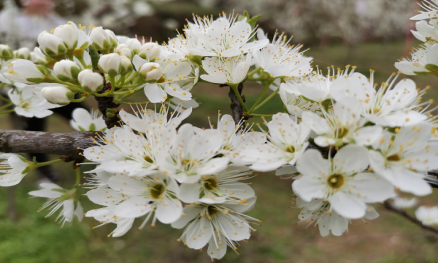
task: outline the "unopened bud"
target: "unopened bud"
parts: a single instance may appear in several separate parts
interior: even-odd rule
[[[127,74],[133,70],[133,67],[131,61],[128,57],[124,56],[120,56],[121,59],[120,74],[123,75]]]
[[[133,52],[138,53],[139,50],[141,46],[141,44],[139,40],[135,38],[130,38],[128,39],[127,39],[125,43],[124,43],[127,47],[133,51]]]
[[[76,25],[76,24],[72,22],[68,22],[67,24],[61,25],[55,28],[53,35],[61,39],[66,47],[66,48],[71,50],[75,48],[77,44],[79,35],[79,30]]]
[[[50,87],[45,87],[41,90],[41,94],[45,97],[47,101],[54,104],[58,104],[65,105],[70,103],[74,96],[74,93],[72,92],[67,88],[63,86],[48,86]]]
[[[99,73],[96,73],[89,69],[84,69],[86,70],[81,71],[78,76],[78,80],[81,86],[84,88],[93,92],[95,91],[99,91],[103,86],[104,79],[103,78]]]
[[[161,66],[157,63],[153,63],[149,62],[144,64],[140,67],[139,72],[142,76],[145,76],[146,81],[155,81],[160,79],[162,75],[162,70]]]
[[[160,54],[160,48],[158,44],[157,43],[149,42],[142,45],[139,50],[139,56],[143,58],[144,59],[151,61],[158,57]]]
[[[61,60],[54,65],[53,72],[56,77],[62,81],[69,81],[76,80],[81,69],[79,65],[76,63],[72,61],[68,60]]]
[[[62,40],[62,39],[58,38],[58,37],[51,34],[46,31],[43,32],[38,35],[38,42],[40,46],[40,49],[47,55],[52,57],[58,55],[67,53],[67,49]]]
[[[115,52],[122,56],[126,56],[126,57],[130,58],[132,54],[132,52],[130,48],[128,48],[128,46],[124,44],[120,44],[116,49]]]
[[[4,60],[9,60],[13,58],[13,53],[12,49],[9,48],[9,46],[2,44],[0,44],[0,58]]]
[[[118,45],[117,44],[117,38],[114,33],[110,30],[105,30],[101,27],[96,27],[91,31],[90,36],[91,39],[95,48],[102,51],[103,50],[107,50],[113,48]]]
[[[17,58],[29,60],[30,58],[30,50],[28,48],[24,47],[25,48],[21,48],[15,51],[14,52],[14,57]]]
[[[113,77],[119,74],[119,72],[121,64],[121,56],[116,53],[110,53],[112,54],[107,54],[100,57],[98,64],[99,69],[103,72]]]

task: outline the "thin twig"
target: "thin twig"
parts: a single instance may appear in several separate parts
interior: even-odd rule
[[[428,226],[425,225],[420,221],[416,218],[410,215],[405,211],[397,208],[391,203],[387,201],[385,201],[384,204],[385,208],[390,211],[395,213],[405,218],[411,222],[419,226],[424,229],[428,230],[436,234],[438,234],[438,229]]]
[[[242,128],[243,128],[245,124],[240,120],[246,121],[249,117],[244,115],[244,112],[243,107],[240,102],[234,90],[230,87],[230,89],[229,94],[228,94],[231,101],[230,107],[232,112],[232,116],[236,124],[241,124]],[[242,101],[245,102],[246,100],[244,96],[242,94],[243,87],[243,83],[240,83],[237,88],[237,92],[241,95]],[[221,85],[221,87],[226,86],[230,86],[226,85]]]

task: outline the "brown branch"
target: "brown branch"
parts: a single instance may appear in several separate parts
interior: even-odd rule
[[[102,114],[103,116],[104,121],[108,128],[111,128],[115,126],[120,126],[118,114],[119,110],[118,109],[119,105],[115,103],[114,104],[113,97],[95,97],[97,102],[98,102],[98,108]],[[108,110],[110,110],[114,112],[115,113],[109,114]]]
[[[230,88],[229,94],[228,94],[231,101],[230,107],[232,112],[232,116],[236,124],[238,124],[241,120],[245,121],[249,119],[249,116],[245,116],[244,113],[242,105],[241,105],[239,100],[231,87]],[[245,96],[242,95],[243,86],[243,82],[238,85],[238,91],[241,95],[241,97],[244,103],[246,101]],[[220,85],[223,86],[228,86],[226,85]],[[244,124],[241,125],[244,126]]]
[[[102,114],[107,127],[107,128],[111,128],[116,126],[120,126],[120,119],[118,116],[119,111],[118,108],[120,105],[115,103],[112,96],[105,97],[101,97],[95,96],[95,100],[96,100],[98,104],[98,108]],[[98,93],[104,93],[110,90],[111,90],[111,83],[107,82],[104,88]]]
[[[62,155],[74,160],[79,160],[83,157],[79,154],[84,149],[94,145],[92,137],[95,137],[97,132],[79,132],[61,133],[41,132],[17,130],[0,130],[0,152],[9,153],[38,153]]]
[[[429,226],[423,225],[423,223],[416,218],[410,215],[405,211],[397,208],[391,203],[389,201],[385,201],[384,204],[385,208],[390,211],[395,213],[405,218],[411,222],[419,226],[424,229],[432,232],[436,234],[438,234],[438,229],[434,228]]]

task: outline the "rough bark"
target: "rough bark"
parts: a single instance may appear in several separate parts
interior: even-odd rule
[[[97,132],[81,132],[59,133],[15,130],[0,130],[0,152],[9,153],[37,153],[54,154],[68,157],[76,160],[81,158],[81,155],[82,149],[92,146]]]
[[[98,102],[98,108],[102,114],[105,122],[108,128],[111,128],[115,126],[120,126],[118,114],[118,109],[119,105],[114,103],[113,101],[113,97],[95,97],[97,102]],[[112,108],[115,113],[112,115],[108,116],[107,110]]]
[[[230,86],[230,90],[228,95],[231,101],[230,107],[232,112],[232,116],[236,124],[237,124],[243,119],[244,121],[248,120],[249,117],[244,115],[243,107],[242,106],[236,95]],[[245,102],[246,101],[245,96],[242,95],[243,85],[243,83],[240,83],[238,87],[238,91],[241,95],[243,102]],[[244,123],[240,125],[244,126]]]
[[[118,116],[118,111],[119,113],[118,107],[121,105],[114,103],[113,96],[107,97],[101,97],[95,96],[95,98],[98,104],[98,108],[102,114],[105,122],[108,128],[111,128],[116,126],[120,126],[120,120]],[[105,86],[105,90],[104,88],[100,93],[103,93],[109,90],[111,90],[111,85],[108,81]],[[109,114],[108,110],[111,110],[112,114]]]

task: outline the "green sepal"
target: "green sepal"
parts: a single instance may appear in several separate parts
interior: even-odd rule
[[[13,58],[13,51],[10,49],[4,49],[2,52],[1,57],[5,60],[9,60]]]
[[[46,79],[40,78],[28,78],[26,79],[28,82],[35,83],[41,83]]]
[[[416,75],[425,76],[429,74],[429,72],[418,72],[414,71],[414,72]]]
[[[96,131],[96,127],[94,123],[93,122],[90,126],[88,131]]]
[[[328,111],[328,110],[332,105],[332,101],[331,99],[327,99],[323,101],[322,100],[321,104],[326,111]]]
[[[116,114],[118,110],[119,109],[109,108],[106,110],[106,116],[112,118],[113,116],[114,118]]]
[[[90,54],[92,63],[92,67],[95,69],[96,68],[98,68],[98,62],[100,58],[100,56],[96,48],[92,46],[91,46],[89,50],[90,50]]]
[[[76,80],[78,76],[79,72],[80,74],[81,69],[78,67],[72,67],[70,71],[73,78],[74,79]]]

